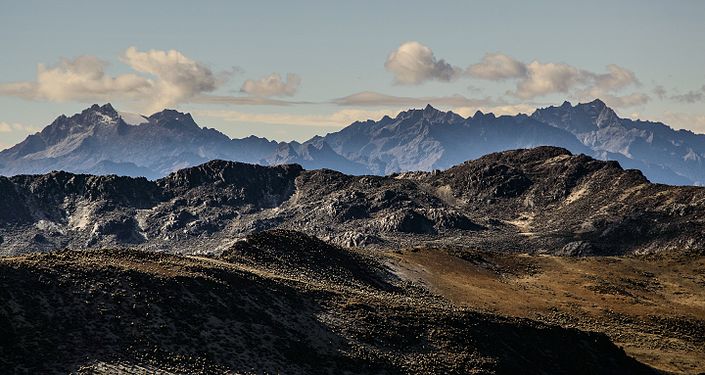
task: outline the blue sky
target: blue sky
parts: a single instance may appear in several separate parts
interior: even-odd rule
[[[0,147],[8,147],[46,125],[61,113],[73,114],[93,103],[112,102],[118,110],[148,114],[165,106],[192,113],[201,126],[214,127],[235,138],[254,134],[278,140],[304,139],[341,128],[352,121],[373,118],[429,103],[467,115],[478,109],[500,113],[530,112],[534,107],[602,98],[623,116],[663,121],[672,126],[705,133],[705,23],[705,1],[601,1],[579,2],[553,1],[438,1],[273,2],[99,1],[21,1],[4,4],[0,19]]]

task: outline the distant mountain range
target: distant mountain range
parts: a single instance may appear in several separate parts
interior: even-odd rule
[[[387,116],[378,121],[356,122],[337,132],[315,137],[305,142],[276,142],[254,136],[241,139],[232,139],[214,129],[198,126],[189,114],[166,110],[147,117],[118,112],[110,104],[93,106],[71,117],[61,116],[38,133],[29,136],[22,142],[0,153],[0,174],[6,175],[46,173],[53,170],[104,175],[113,174],[157,179],[179,169],[218,159],[269,165],[297,163],[308,169],[327,168],[350,174],[388,174],[407,171],[443,169],[492,152],[545,145],[563,147],[574,153],[581,153],[600,159],[617,160],[623,167],[640,169],[651,181],[676,185],[702,185],[705,181],[705,136],[685,130],[675,130],[662,123],[620,118],[599,99],[589,103],[573,105],[567,102],[560,106],[537,109],[532,115],[500,116],[478,112],[467,118],[451,112],[440,111],[430,106],[401,112],[394,118]]]

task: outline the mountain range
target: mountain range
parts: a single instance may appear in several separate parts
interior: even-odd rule
[[[157,179],[177,170],[218,159],[266,165],[299,164],[308,169],[328,168],[355,175],[373,174],[380,175],[410,171],[428,171],[447,168],[492,152],[546,145],[565,148],[576,154],[585,154],[598,159],[618,161],[624,168],[640,169],[650,181],[675,185],[699,185],[705,182],[705,136],[685,130],[675,130],[661,123],[621,118],[600,99],[588,103],[573,105],[565,101],[562,105],[538,109],[532,115],[500,116],[478,112],[467,118],[451,112],[440,111],[430,106],[401,112],[394,118],[386,116],[378,121],[367,120],[353,123],[339,131],[302,142],[277,142],[254,136],[233,140],[216,129],[198,126],[190,114],[167,110],[147,116],[118,112],[110,104],[96,105],[70,117],[62,115],[40,132],[29,136],[22,142],[0,153],[0,174],[6,175],[46,173],[55,170],[102,175],[144,176],[150,179]]]
[[[154,178],[60,172],[0,177],[0,366],[12,373],[276,373],[485,374],[526,373],[616,374],[697,373],[704,371],[705,316],[701,305],[705,297],[705,187],[652,184],[641,171],[562,148],[545,146],[492,153],[442,169],[436,169],[471,151],[447,133],[467,134],[485,126],[484,139],[503,139],[509,128],[527,130],[502,145],[512,147],[545,127],[561,140],[573,133],[525,116],[476,115],[469,119],[430,108],[351,127],[333,135],[301,143],[276,143],[261,139],[231,140],[212,130],[199,128],[188,115],[166,110],[148,118],[110,112],[105,105],[85,112],[87,122],[66,118],[10,151],[26,155],[54,155],[53,163],[105,173],[122,168],[153,173]],[[214,159],[155,178],[171,168],[224,154],[243,141],[271,146],[273,153],[244,154],[270,166]],[[102,148],[115,152],[129,141],[140,142],[151,164],[133,164],[134,154],[113,162],[93,152]],[[317,168],[334,156],[338,167],[389,174],[383,176],[346,174],[330,169],[305,169],[286,160],[300,160]],[[160,141],[152,153],[146,152],[147,132]],[[414,154],[413,149],[435,157],[426,164]],[[51,158],[36,158],[36,167],[51,165]],[[210,134],[212,148],[198,146]],[[605,139],[597,130],[590,140]],[[432,171],[392,172],[409,168]]]

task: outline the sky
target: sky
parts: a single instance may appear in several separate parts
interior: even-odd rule
[[[375,119],[428,104],[468,116],[479,110],[501,114],[531,113],[535,108],[561,104],[565,100],[575,103],[601,98],[622,116],[663,122],[673,127],[705,133],[705,1],[353,1],[268,1],[246,2],[224,1],[26,1],[4,2],[0,20],[0,148],[9,147],[52,122],[60,114],[72,115],[95,103],[112,103],[117,110],[148,115],[168,107],[192,114],[199,125],[215,128],[234,138],[253,134],[280,141],[301,140],[340,129],[357,120]]]

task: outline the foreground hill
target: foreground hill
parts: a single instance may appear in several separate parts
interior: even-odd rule
[[[705,182],[705,136],[682,130],[677,131],[661,123],[621,118],[601,100],[573,105],[567,102],[560,106],[537,109],[532,115],[500,116],[478,112],[467,119],[452,112],[440,111],[430,106],[401,112],[394,118],[386,116],[378,121],[371,120],[354,123],[337,132],[315,137],[305,142],[275,142],[253,136],[241,139],[232,139],[214,129],[198,127],[190,114],[165,109],[148,117],[117,112],[110,104],[93,106],[71,117],[61,116],[38,133],[9,149],[0,152],[0,175],[39,174],[55,170],[102,175],[111,174],[160,178],[179,169],[193,166],[215,159],[270,165],[297,163],[308,169],[328,168],[355,175],[374,174],[379,175],[409,171],[443,169],[493,152],[541,146],[556,146],[604,160],[617,160],[623,167],[640,169],[651,181],[676,185],[698,185]]]
[[[205,252],[220,253],[244,235],[272,228],[293,228],[341,245],[385,248],[413,244],[445,244],[485,250],[573,255],[596,255],[642,253],[683,253],[702,254],[705,250],[705,188],[651,184],[638,170],[623,170],[616,161],[605,162],[552,146],[491,154],[442,171],[405,173],[388,176],[352,176],[329,170],[306,171],[297,165],[261,166],[215,160],[196,167],[181,170],[157,181],[127,177],[78,175],[65,172],[0,178],[0,231],[1,253],[6,255],[66,248],[98,248],[117,245],[184,253]]]
[[[517,318],[508,318],[457,307],[395,277],[373,260],[293,231],[276,231],[260,234],[229,250],[223,258],[187,257],[127,250],[67,251],[0,259],[0,365],[4,373],[195,373],[379,373],[440,374],[495,373],[650,374],[654,371],[630,358],[603,334],[584,332]],[[345,272],[345,280],[336,277]]]

